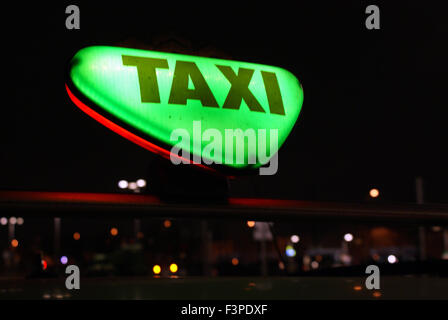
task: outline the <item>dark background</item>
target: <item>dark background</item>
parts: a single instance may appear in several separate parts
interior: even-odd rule
[[[2,76],[6,85],[1,105],[1,136],[0,189],[64,191],[115,192],[120,179],[135,179],[146,176],[153,155],[105,128],[76,108],[67,96],[64,87],[67,63],[78,50],[88,45],[118,45],[131,41],[150,46],[158,36],[186,39],[191,48],[213,47],[235,59],[284,67],[296,75],[303,85],[305,98],[303,107],[295,128],[279,153],[279,172],[274,176],[258,176],[231,181],[231,195],[330,201],[366,201],[369,188],[378,187],[381,193],[379,201],[394,202],[415,202],[415,177],[422,176],[425,182],[425,199],[429,202],[448,202],[447,104],[446,97],[448,27],[446,6],[440,1],[400,1],[327,1],[296,1],[292,4],[273,2],[260,2],[244,7],[240,3],[212,2],[202,5],[181,6],[171,2],[165,6],[157,6],[152,2],[87,3],[78,1],[49,4],[17,2],[2,8],[2,47],[3,57]],[[368,4],[378,4],[381,11],[381,30],[366,30],[365,25],[365,9]],[[77,3],[81,12],[81,30],[65,29],[65,6]],[[182,181],[187,189],[190,181]]]

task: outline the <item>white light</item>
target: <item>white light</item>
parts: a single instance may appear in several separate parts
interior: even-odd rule
[[[11,217],[9,220],[10,224],[14,225],[15,223],[16,225],[17,221],[16,217]]]
[[[344,235],[344,240],[347,242],[351,242],[353,239],[353,235],[350,233],[348,233]]]
[[[8,219],[6,217],[2,217],[0,220],[0,224],[2,225],[6,225],[8,223]]]
[[[23,225],[24,221],[25,220],[21,217],[18,217],[17,220],[17,224],[19,225]]]
[[[290,237],[292,243],[298,243],[300,241],[300,237],[297,235],[292,235],[291,238]]]
[[[397,262],[397,260],[396,256],[392,255],[389,255],[387,259],[389,263],[393,264]]]
[[[146,180],[142,179],[138,179],[136,182],[138,187],[142,188],[146,186]]]
[[[128,187],[130,190],[134,190],[137,189],[137,183],[135,182],[130,182]]]
[[[120,189],[124,189],[128,187],[128,182],[125,180],[121,180],[118,182],[118,186]]]

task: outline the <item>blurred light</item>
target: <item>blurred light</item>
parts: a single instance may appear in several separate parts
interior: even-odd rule
[[[128,186],[129,189],[132,190],[136,190],[137,188],[138,187],[136,182],[130,182]]]
[[[439,232],[443,229],[439,226],[433,226],[432,229],[433,232]]]
[[[296,251],[295,250],[292,246],[288,245],[286,247],[286,255],[289,257],[294,257],[296,255]]]
[[[442,257],[443,260],[448,260],[448,250],[447,250],[443,252]]]
[[[355,286],[352,288],[356,291],[361,291],[362,289],[362,287],[358,285],[356,286]]]
[[[117,236],[118,234],[118,229],[114,227],[115,228],[111,228],[110,230],[110,234],[113,236]]]
[[[372,295],[374,296],[372,297],[378,298],[382,296],[381,292],[377,291],[375,291]]]
[[[16,217],[12,217],[9,219],[9,223],[13,225],[17,223],[17,221]]]
[[[137,186],[141,188],[145,187],[146,185],[146,180],[142,179],[138,179],[136,182]]]
[[[80,233],[76,232],[73,234],[73,239],[77,241],[78,240],[80,239]]]
[[[11,246],[15,248],[18,247],[19,243],[17,239],[13,239],[11,242]]]
[[[154,265],[153,269],[153,273],[157,275],[158,273],[159,275],[161,271],[161,267],[158,265]]]
[[[375,188],[374,188],[372,189],[371,189],[369,193],[370,197],[375,198],[377,198],[379,195],[379,190]]]
[[[8,223],[8,219],[6,217],[2,217],[0,220],[0,224],[2,225],[6,225]]]
[[[177,264],[173,263],[169,266],[169,268],[172,273],[176,273],[178,271],[178,267]]]
[[[303,258],[303,264],[305,265],[309,265],[311,262],[311,257],[307,255],[306,254]]]
[[[170,228],[172,224],[170,220],[165,220],[163,224],[165,228]]]
[[[42,268],[44,270],[46,270],[48,266],[47,262],[45,260],[41,260]]]
[[[397,262],[397,259],[395,255],[389,255],[387,259],[389,263],[393,264]]]
[[[280,270],[284,270],[285,268],[285,264],[281,261],[279,261],[278,264],[278,266]]]
[[[137,238],[139,239],[143,239],[144,237],[144,233],[140,231],[137,233]]]
[[[239,263],[239,259],[235,257],[234,259],[233,257],[231,261],[233,266],[237,266]]]
[[[347,242],[351,242],[353,239],[353,235],[350,233],[348,233],[344,235],[344,240]]]
[[[380,258],[380,256],[376,253],[372,255],[373,260],[378,261]]]
[[[24,221],[25,220],[21,217],[18,217],[17,220],[17,224],[19,225],[23,225]]]
[[[313,261],[311,264],[311,268],[313,269],[317,269],[319,267],[319,263],[317,261]]]
[[[340,256],[341,261],[346,265],[349,265],[351,263],[352,259],[350,255],[344,253],[343,252]]]
[[[297,235],[292,235],[291,238],[290,237],[292,243],[298,243],[300,241],[300,237]]]
[[[67,264],[68,260],[69,259],[65,256],[63,256],[60,258],[60,262],[64,265]]]
[[[253,228],[255,225],[255,221],[247,221],[247,225],[249,228]]]
[[[128,186],[128,182],[125,180],[120,180],[118,183],[118,187],[121,189],[126,189]]]

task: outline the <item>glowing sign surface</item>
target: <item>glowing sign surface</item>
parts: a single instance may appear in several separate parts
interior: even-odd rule
[[[303,91],[299,82],[293,74],[281,68],[251,63],[134,49],[115,47],[94,46],[85,48],[77,52],[70,63],[69,76],[70,80],[67,90],[71,99],[85,112],[106,126],[132,141],[152,151],[166,156],[170,154],[170,148],[175,145],[195,155],[204,156],[204,150],[216,136],[210,137],[210,132],[220,134],[222,138],[222,152],[213,152],[212,159],[234,168],[259,167],[264,161],[259,161],[257,148],[253,148],[254,142],[247,139],[243,149],[245,153],[244,161],[237,163],[225,160],[226,147],[225,142],[226,130],[254,130],[256,134],[261,129],[266,130],[265,155],[272,156],[287,138],[299,115],[303,100]],[[188,133],[191,140],[173,140],[173,132],[180,129]],[[269,135],[271,128],[277,130],[278,144],[273,146],[269,142]],[[198,134],[195,129],[199,123],[201,132]],[[142,140],[154,147],[148,147],[138,139]],[[256,158],[255,163],[248,160],[252,156]],[[117,127],[127,132],[123,134]],[[258,140],[264,137],[257,135]],[[164,149],[160,153],[157,148]]]

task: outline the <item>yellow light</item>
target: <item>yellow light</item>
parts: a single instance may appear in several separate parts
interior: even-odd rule
[[[118,233],[118,229],[116,228],[111,228],[110,233],[112,236],[116,236]]]
[[[247,225],[249,228],[253,228],[255,225],[255,221],[247,221]]]
[[[237,266],[239,263],[239,259],[237,258],[232,258],[232,264],[233,266]]]
[[[18,240],[14,239],[11,241],[11,246],[15,248],[16,246],[17,248],[19,244]]]
[[[370,195],[370,197],[375,198],[377,198],[379,195],[379,190],[375,188],[371,189],[369,193]]]
[[[166,228],[170,228],[172,224],[170,220],[165,220],[164,223],[164,227]]]
[[[171,264],[169,268],[172,273],[176,273],[178,271],[178,267],[177,264],[173,263],[174,264]]]
[[[73,239],[77,241],[78,240],[80,239],[80,233],[76,232],[73,234]]]
[[[153,273],[157,275],[160,274],[161,270],[161,267],[158,265],[154,265],[153,269]]]

